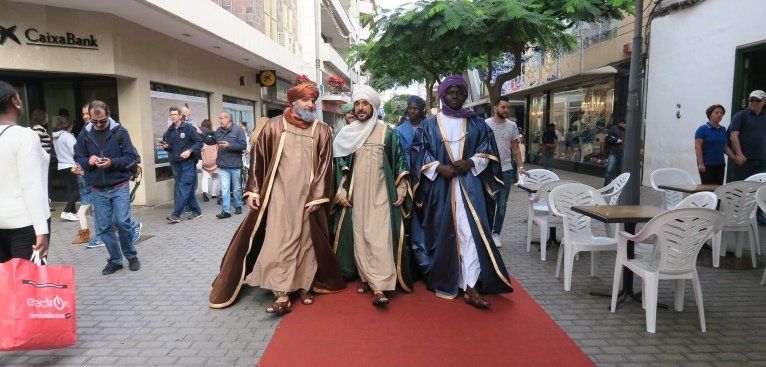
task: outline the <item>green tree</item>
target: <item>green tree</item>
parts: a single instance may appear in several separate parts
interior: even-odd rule
[[[352,59],[362,62],[362,67],[373,75],[373,80],[383,85],[407,85],[414,81],[439,82],[445,75],[458,74],[472,68],[482,70],[482,80],[489,92],[492,103],[498,101],[502,84],[521,74],[521,56],[530,47],[536,47],[544,52],[556,52],[573,50],[577,39],[567,31],[578,22],[591,22],[604,19],[620,19],[634,10],[632,2],[623,0],[420,0],[411,7],[381,13],[372,25],[372,34],[368,41],[360,45],[354,50]],[[495,72],[495,63],[505,54],[510,54],[514,62],[513,69],[500,73]]]
[[[407,107],[406,102],[409,96],[410,95],[396,95],[388,101],[384,103],[384,109],[386,113],[386,122],[396,125],[403,114]]]

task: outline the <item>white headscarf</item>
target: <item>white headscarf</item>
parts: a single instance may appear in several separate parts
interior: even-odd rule
[[[356,85],[352,97],[352,103],[361,100],[365,100],[371,104],[373,108],[370,119],[364,122],[356,120],[345,126],[337,133],[333,143],[333,151],[334,157],[343,157],[354,153],[361,147],[372,132],[377,124],[378,120],[378,111],[380,104],[380,96],[375,90],[366,85]]]

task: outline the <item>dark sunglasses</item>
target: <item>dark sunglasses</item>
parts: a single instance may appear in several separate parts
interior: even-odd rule
[[[753,102],[758,103],[762,101],[762,100],[757,98],[751,97],[750,99],[749,97],[749,102]]]
[[[98,120],[91,120],[92,123],[97,125],[106,124],[108,122],[108,118],[104,118],[106,119]]]

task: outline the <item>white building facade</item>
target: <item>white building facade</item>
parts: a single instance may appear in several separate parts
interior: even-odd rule
[[[656,16],[651,23],[645,89],[645,119],[643,184],[648,186],[650,173],[656,169],[666,167],[682,168],[698,178],[694,148],[694,134],[698,127],[708,121],[704,111],[711,105],[718,104],[724,105],[727,111],[721,124],[728,127],[732,115],[747,106],[747,97],[753,89],[766,89],[766,29],[763,25],[766,11],[766,0],[706,0],[688,7],[671,11],[667,8],[668,14]],[[679,2],[665,1],[666,7]]]

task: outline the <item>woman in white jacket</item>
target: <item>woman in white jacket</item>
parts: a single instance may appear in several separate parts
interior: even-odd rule
[[[48,158],[41,145],[38,135],[30,129],[17,126],[17,121],[22,112],[22,104],[17,92],[10,84],[0,81],[0,170],[4,178],[0,181],[0,244],[0,263],[16,258],[30,259],[33,250],[40,251],[41,257],[46,257],[48,249],[49,217],[46,186],[43,171],[47,169]]]
[[[75,145],[77,140],[71,132],[73,125],[72,120],[65,116],[57,116],[53,136],[53,145],[58,161],[57,167],[60,177],[62,177],[66,186],[66,196],[67,200],[66,205],[61,214],[61,219],[68,221],[79,221],[76,208],[76,203],[79,199],[79,188],[76,175],[71,170],[76,164],[73,158]]]

